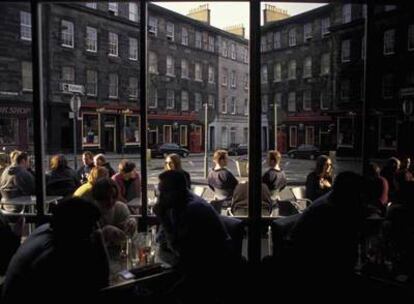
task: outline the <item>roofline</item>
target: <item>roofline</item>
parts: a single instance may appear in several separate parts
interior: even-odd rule
[[[231,33],[219,28],[213,26],[194,19],[185,15],[183,15],[168,9],[155,4],[152,2],[148,4],[148,10],[153,10],[157,11],[161,13],[167,13],[174,16],[175,17],[181,19],[185,22],[190,23],[198,27],[201,27],[206,29],[207,30],[212,31],[223,36],[226,36],[234,40],[237,40],[242,43],[248,44],[248,39],[245,38],[235,34]]]

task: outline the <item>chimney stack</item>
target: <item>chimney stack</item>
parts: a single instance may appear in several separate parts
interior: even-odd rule
[[[229,26],[222,29],[228,32],[242,37],[243,38],[245,38],[245,28],[243,24],[236,24],[238,25]]]
[[[265,23],[276,21],[288,18],[290,16],[287,12],[287,10],[284,10],[277,7],[269,4],[265,4],[265,9],[263,10],[264,24],[267,24]]]
[[[203,4],[196,8],[190,10],[187,16],[191,18],[205,23],[209,25],[210,25],[210,12],[209,5],[207,4]]]

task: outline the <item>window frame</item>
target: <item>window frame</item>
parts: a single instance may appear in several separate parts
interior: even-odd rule
[[[31,13],[21,10],[20,13],[20,39],[26,41],[32,41],[32,21]]]

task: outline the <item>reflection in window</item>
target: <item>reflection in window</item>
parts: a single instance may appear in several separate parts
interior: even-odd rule
[[[82,126],[82,142],[83,146],[98,146],[100,142],[99,139],[100,130],[99,125],[99,118],[98,114],[90,113],[83,113]]]
[[[181,64],[181,78],[187,78],[188,80],[189,76],[189,72],[188,61],[186,59],[182,59]]]
[[[326,54],[322,54],[321,61],[321,74],[324,75],[328,75],[330,72],[330,54],[328,53],[324,53]]]
[[[310,57],[306,57],[304,61],[303,74],[303,78],[308,78],[312,77],[312,58]]]
[[[397,122],[395,117],[380,117],[379,120],[379,149],[386,150],[395,150],[397,147]]]
[[[170,22],[167,22],[166,29],[166,36],[167,40],[174,41],[174,24]]]
[[[108,5],[108,11],[114,15],[117,16],[118,14],[118,3],[114,2],[109,2]]]
[[[348,147],[352,148],[354,145],[354,133],[353,135],[354,127],[354,120],[353,118],[343,117],[339,117],[338,120],[338,132],[337,139],[338,143],[337,144],[338,148],[341,147]]]
[[[158,28],[158,19],[154,17],[150,16],[149,19],[149,26],[148,31],[155,36],[157,36]]]
[[[262,65],[261,72],[261,81],[262,85],[263,83],[267,83],[268,81],[268,72],[267,65]]]
[[[282,68],[280,63],[276,63],[275,65],[274,63],[274,82],[280,82],[282,77]]]
[[[295,60],[291,60],[289,63],[288,70],[288,78],[289,80],[296,79],[296,62]]]
[[[67,83],[73,84],[75,81],[75,71],[73,67],[69,67],[65,66],[63,67],[62,68],[62,74],[61,76],[62,82]]]
[[[17,144],[19,136],[18,131],[18,119],[16,118],[0,118],[0,144]]]
[[[166,74],[169,76],[175,76],[174,62],[174,58],[172,56],[168,55],[166,58]]]
[[[198,81],[202,81],[202,68],[200,63],[195,63],[195,80]]]
[[[125,120],[124,135],[125,143],[126,145],[131,144],[137,144],[140,142],[139,138],[139,116],[127,115],[125,115]]]
[[[148,64],[149,68],[149,73],[158,74],[158,67],[157,54],[153,52],[149,52],[149,62]]]
[[[136,22],[138,22],[139,18],[138,12],[138,8],[137,4],[133,2],[129,2],[129,20]]]

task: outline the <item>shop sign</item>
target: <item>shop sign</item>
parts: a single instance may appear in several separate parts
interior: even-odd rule
[[[11,96],[18,96],[19,94],[18,92],[2,91],[0,91],[0,95]]]
[[[22,115],[26,115],[31,112],[30,111],[31,109],[27,107],[6,106],[0,107],[0,114],[5,114]]]

